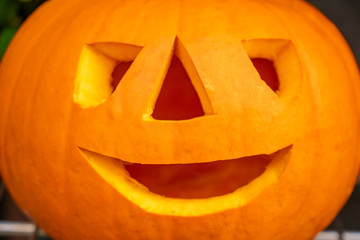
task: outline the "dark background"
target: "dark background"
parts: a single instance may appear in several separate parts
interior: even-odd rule
[[[360,67],[360,0],[307,0],[312,4],[322,11],[326,16],[336,24],[350,45]],[[6,47],[20,25],[43,0],[0,0],[0,59],[5,51]],[[350,199],[334,221],[329,227],[329,229],[341,231],[360,231],[360,181],[359,181]],[[4,187],[0,185],[0,220],[26,221],[26,217],[20,212],[11,200],[11,198]],[[28,239],[30,238],[16,238],[0,237],[0,239]]]
[[[360,0],[309,0],[308,2],[312,3],[316,7],[322,11],[332,22],[334,22],[347,40],[353,51],[358,63],[358,66],[360,66]]]
[[[310,0],[308,1],[322,11],[330,20],[334,22],[347,40],[357,60],[358,66],[360,66],[360,0]],[[360,179],[354,190],[352,195],[343,209],[334,221],[329,227],[329,229],[344,230],[360,231]]]

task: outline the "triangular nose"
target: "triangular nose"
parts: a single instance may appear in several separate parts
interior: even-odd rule
[[[198,117],[205,115],[200,99],[182,63],[179,58],[175,55],[173,55],[169,68],[156,102],[152,116],[154,119],[161,120],[183,120]]]

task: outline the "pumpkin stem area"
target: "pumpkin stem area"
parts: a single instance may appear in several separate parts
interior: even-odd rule
[[[146,187],[152,192],[166,197],[195,199],[196,198],[206,198],[228,194],[245,185],[246,185],[259,176],[265,171],[267,166],[271,162],[273,155],[259,155],[229,160],[218,161],[205,163],[183,164],[125,164],[125,168],[129,173],[131,177]]]

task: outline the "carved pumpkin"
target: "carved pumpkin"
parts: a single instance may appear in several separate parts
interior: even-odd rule
[[[246,1],[184,1],[54,0],[46,3],[25,23],[5,54],[0,71],[0,137],[2,177],[19,206],[55,239],[161,239],[309,239],[329,224],[351,193],[359,168],[359,73],[351,52],[336,27],[305,1]]]

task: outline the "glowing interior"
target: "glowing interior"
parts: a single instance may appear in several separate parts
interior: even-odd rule
[[[153,164],[129,164],[125,165],[125,169],[129,172],[130,176],[148,188],[152,192],[163,196],[175,198],[206,198],[228,194],[245,185],[260,175],[265,171],[266,167],[272,160],[273,155],[260,155],[255,156],[223,161],[217,161],[206,163],[182,164],[159,165]]]
[[[80,57],[78,70],[77,75],[75,82],[74,101],[78,103],[81,107],[86,108],[92,107],[105,102],[107,98],[111,95],[113,89],[111,85],[111,74],[113,70],[116,65],[116,61],[107,57],[88,46],[84,48]]]
[[[276,70],[272,61],[267,59],[259,58],[251,58],[251,60],[254,66],[257,70],[262,80],[275,92],[280,89],[279,88],[279,80],[277,75]]]

